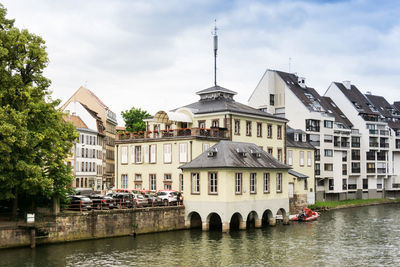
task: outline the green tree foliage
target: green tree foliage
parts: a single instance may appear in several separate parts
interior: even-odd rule
[[[146,129],[146,125],[144,121],[142,121],[150,116],[146,111],[132,107],[130,110],[122,111],[121,114],[125,122],[125,124],[126,130],[131,132],[138,131],[145,131]]]
[[[72,182],[73,177],[70,169],[64,161],[68,157],[74,141],[78,135],[72,124],[63,121],[61,112],[56,109],[60,102],[59,100],[52,100],[49,91],[50,81],[43,76],[43,69],[48,65],[48,58],[45,49],[45,43],[42,38],[29,32],[25,29],[21,30],[14,26],[14,20],[6,19],[6,10],[0,3],[0,199],[15,199],[20,196],[36,199],[49,198],[53,196],[65,196],[66,186]]]

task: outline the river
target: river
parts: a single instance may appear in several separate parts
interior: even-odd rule
[[[202,232],[198,230],[187,230],[154,234],[140,235],[135,238],[131,237],[124,237],[39,246],[35,249],[27,248],[0,250],[0,266],[157,266],[301,266],[400,266],[400,204],[382,205],[336,210],[323,213],[318,221],[303,223],[293,223],[289,226],[279,225],[271,227],[241,231],[235,231],[228,234],[217,232]]]

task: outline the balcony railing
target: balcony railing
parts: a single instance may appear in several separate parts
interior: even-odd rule
[[[360,147],[360,143],[358,142],[359,143],[353,142],[352,142],[351,146],[354,147]]]
[[[342,170],[342,175],[347,175],[347,170]]]
[[[350,143],[348,142],[341,142],[341,146],[344,147],[349,147]]]
[[[375,173],[375,168],[367,168],[367,173]]]
[[[351,160],[355,160],[359,161],[360,160],[360,156],[358,155],[352,155]]]
[[[386,173],[386,168],[377,168],[377,173]]]
[[[389,143],[380,143],[380,147],[383,148],[389,148]]]
[[[135,132],[129,132],[121,133],[117,135],[117,140],[145,139],[165,138],[182,137],[187,136],[198,137],[198,136],[202,137],[223,138],[227,138],[227,130],[218,128],[213,128],[209,129],[203,128],[184,128],[180,129],[166,130],[157,131]]]
[[[369,143],[370,147],[379,147],[379,143],[377,142],[371,142]]]
[[[376,135],[380,132],[378,130],[370,129],[369,132],[369,134],[374,135]]]
[[[386,157],[384,156],[377,156],[377,160],[380,161],[386,161]]]
[[[357,189],[357,185],[355,184],[349,184],[348,186],[348,190],[356,190]]]
[[[316,155],[315,157],[315,161],[320,161],[320,155]]]
[[[347,185],[345,184],[343,184],[342,188],[343,190],[347,190]]]
[[[320,175],[320,170],[315,170],[315,175],[319,175],[318,176]]]
[[[387,130],[380,130],[380,135],[384,135],[388,136],[389,135],[389,131]]]
[[[352,168],[352,173],[360,173],[360,168]]]

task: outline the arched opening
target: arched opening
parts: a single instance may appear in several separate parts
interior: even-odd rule
[[[272,210],[265,210],[262,216],[262,226],[264,227],[268,225],[269,225],[269,221],[272,217],[273,219],[273,215],[271,211]]]
[[[201,229],[202,227],[202,223],[201,216],[196,212],[191,212],[188,216],[190,219],[190,228],[193,229]]]
[[[242,216],[238,213],[234,213],[231,218],[230,223],[230,231],[235,230],[239,230],[240,228],[240,224],[243,220]]]
[[[277,214],[276,219],[278,223],[278,221],[282,222],[286,215],[286,213],[285,209],[281,208],[277,211],[276,216]]]
[[[209,230],[212,231],[222,231],[222,221],[220,217],[217,213],[211,213],[208,217],[209,226]]]
[[[257,219],[258,219],[258,216],[256,212],[255,211],[251,211],[248,215],[247,217],[246,226],[247,229],[254,228],[255,228],[255,224]]]

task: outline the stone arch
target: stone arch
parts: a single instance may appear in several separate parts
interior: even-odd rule
[[[187,219],[190,223],[190,228],[202,228],[202,220],[200,214],[194,211],[188,214]]]
[[[287,215],[286,210],[284,208],[280,208],[277,212],[276,215],[281,216],[282,216],[282,218],[286,217]]]
[[[207,222],[209,226],[209,230],[211,231],[214,230],[221,231],[222,229],[222,220],[219,214],[218,214],[214,212],[212,213],[210,213],[207,217]]]
[[[247,229],[251,228],[255,228],[256,227],[256,223],[259,219],[257,212],[253,210],[253,211],[250,212],[247,217],[246,223],[246,227]]]
[[[274,218],[273,214],[271,210],[267,209],[268,210],[265,210],[262,216],[262,226],[266,226],[270,224],[270,220]]]
[[[241,214],[239,212],[235,212],[231,217],[229,228],[231,230],[239,230],[241,222],[243,222],[243,218]]]

